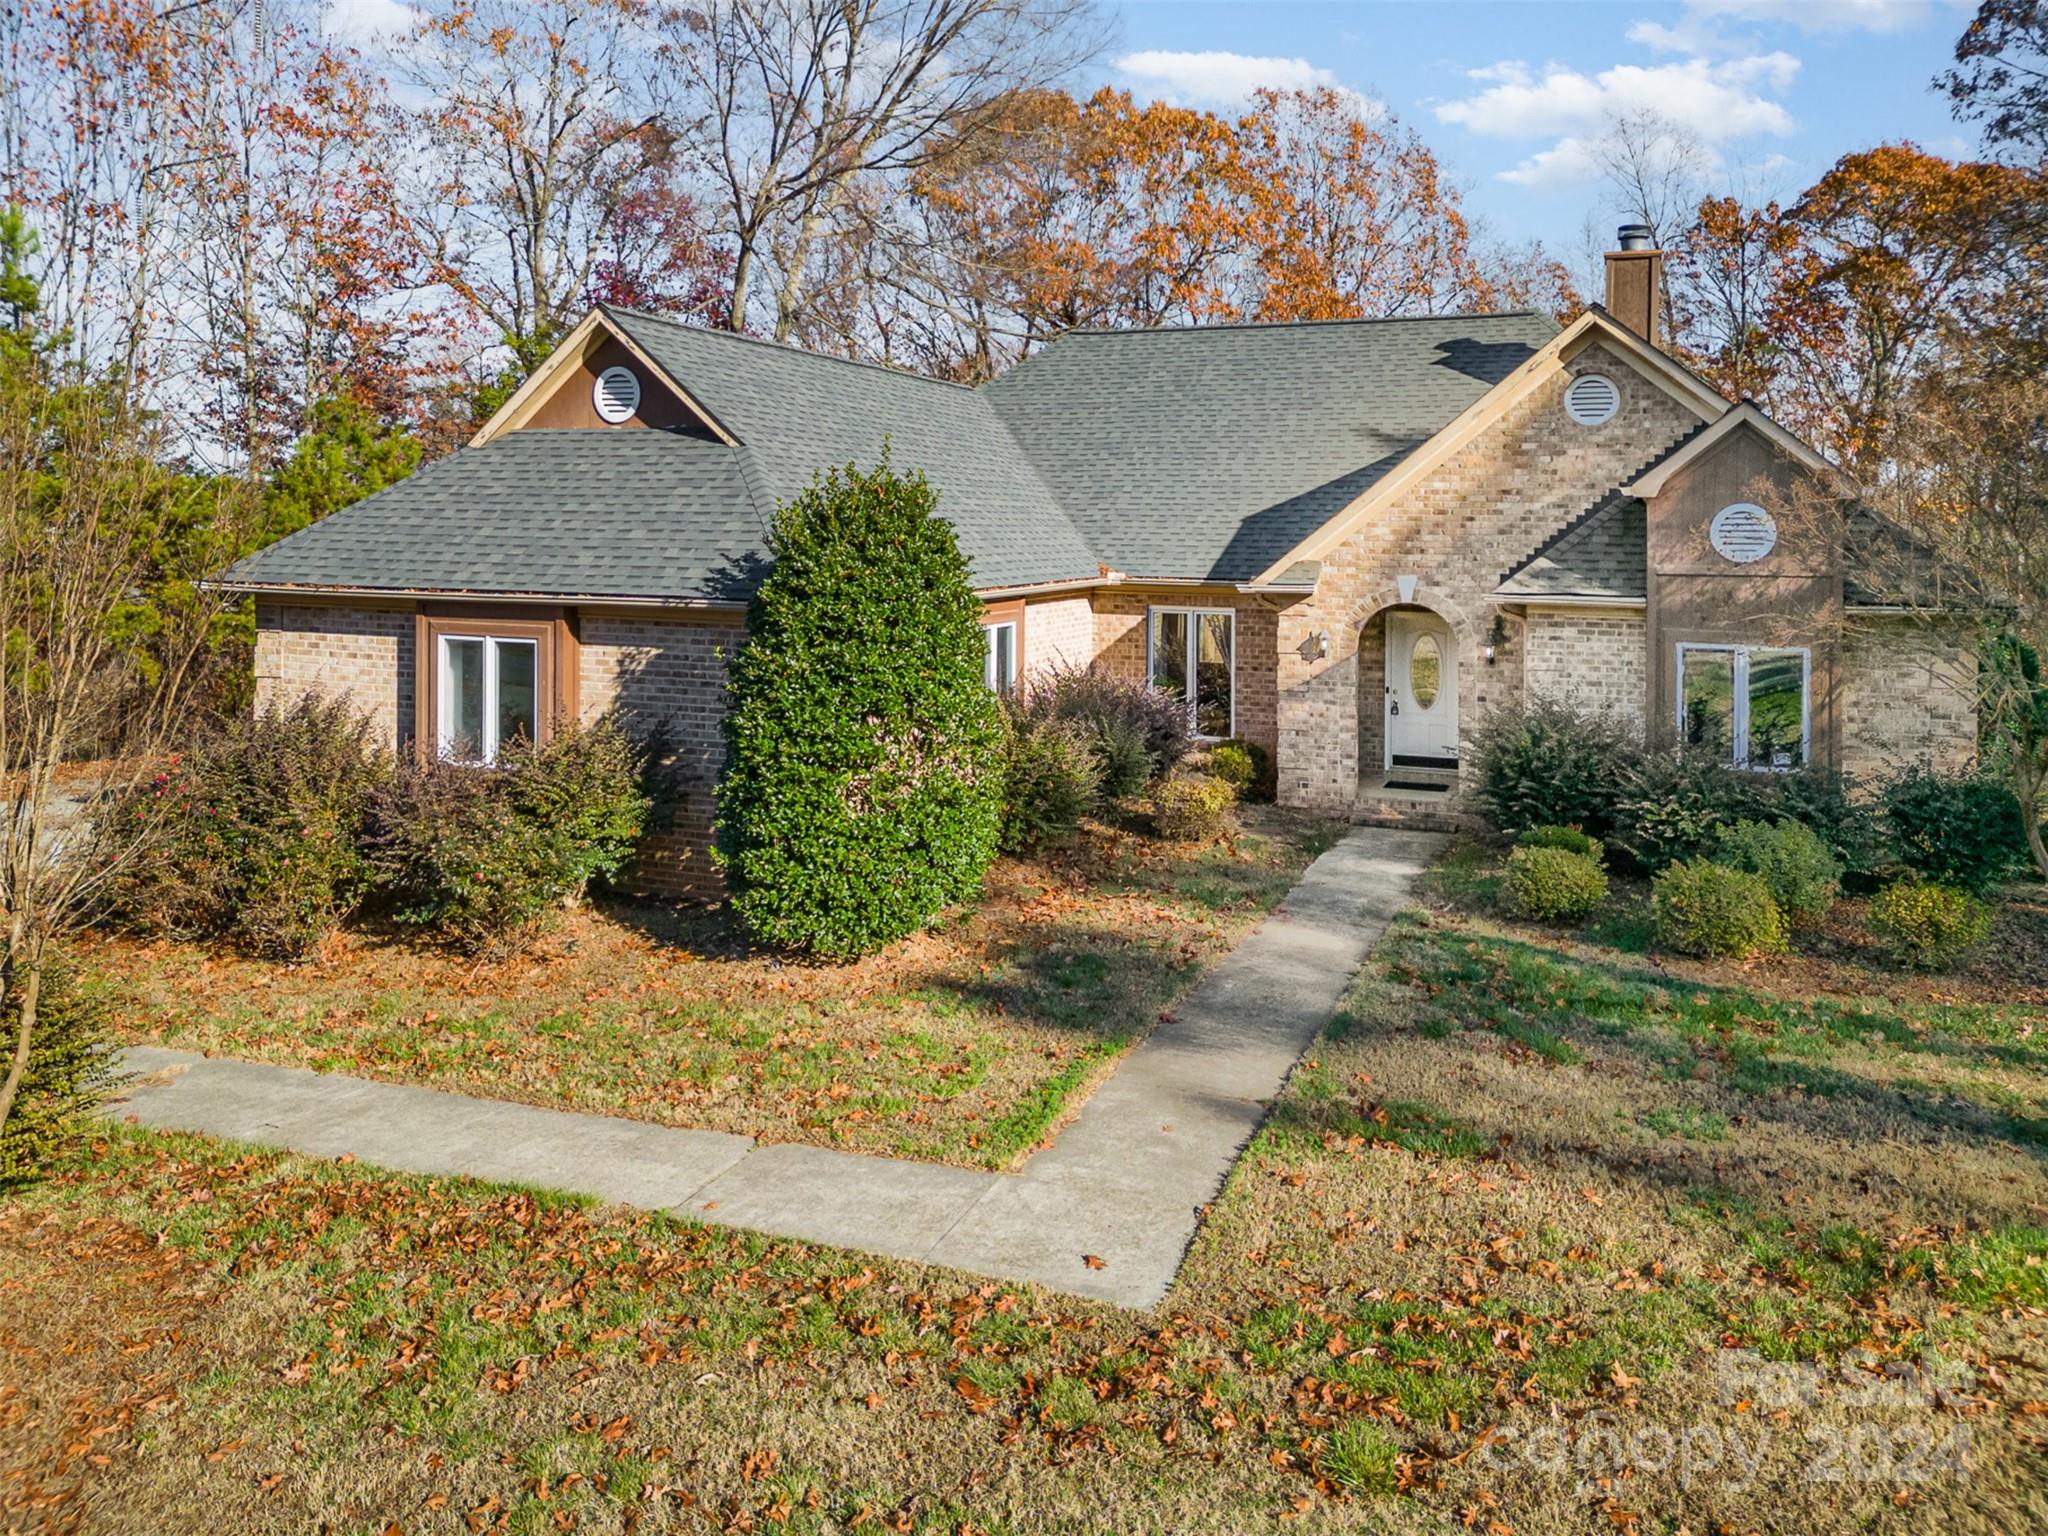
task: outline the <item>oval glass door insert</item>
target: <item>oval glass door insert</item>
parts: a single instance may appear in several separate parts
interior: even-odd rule
[[[1440,692],[1442,659],[1437,640],[1434,636],[1425,634],[1416,641],[1411,651],[1410,664],[1410,694],[1417,707],[1426,710],[1434,704]]]

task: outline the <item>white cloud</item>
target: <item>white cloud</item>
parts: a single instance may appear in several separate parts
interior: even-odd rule
[[[388,40],[410,29],[413,22],[413,9],[405,0],[330,0],[321,8],[320,19],[323,35],[341,42],[359,44],[377,40]]]
[[[1287,91],[1331,87],[1350,99],[1361,112],[1372,108],[1364,96],[1340,84],[1334,72],[1303,59],[1253,56],[1224,51],[1183,51],[1149,50],[1126,54],[1114,60],[1114,66],[1139,94],[1148,94],[1177,106],[1231,108],[1245,105],[1259,88]]]
[[[1567,134],[1595,129],[1617,113],[1652,110],[1710,143],[1762,132],[1781,134],[1792,131],[1792,116],[1772,95],[1790,88],[1800,62],[1782,51],[1719,62],[1696,58],[1655,65],[1617,65],[1592,76],[1555,63],[1538,72],[1521,61],[1507,61],[1470,72],[1485,88],[1472,97],[1438,106],[1438,118],[1487,136],[1512,139]]]
[[[1686,0],[1688,12],[1708,20],[1789,23],[1808,33],[1859,31],[1885,34],[1908,30],[1921,24],[1934,10],[1933,0]]]

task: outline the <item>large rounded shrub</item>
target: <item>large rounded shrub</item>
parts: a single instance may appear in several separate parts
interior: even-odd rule
[[[1576,920],[1590,914],[1608,895],[1608,879],[1600,864],[1587,854],[1556,846],[1524,845],[1511,850],[1506,864],[1506,882],[1511,906],[1518,915],[1538,921]]]
[[[718,791],[717,836],[734,908],[751,933],[764,942],[838,957],[871,952],[927,924],[945,905],[974,896],[997,849],[1004,795],[1003,728],[996,697],[985,687],[981,609],[952,530],[936,513],[936,495],[921,475],[898,476],[885,461],[872,470],[831,470],[777,514],[770,541],[774,563],[749,608],[747,641],[733,663],[724,729],[728,752]]]
[[[1785,916],[1794,927],[1812,929],[1821,925],[1839,890],[1841,869],[1818,833],[1797,822],[1769,823],[1745,820],[1724,831],[1719,838],[1714,862],[1758,875],[1764,880]]]
[[[1787,922],[1764,880],[1757,875],[1704,861],[1672,863],[1652,880],[1652,902],[1656,942],[1677,952],[1702,957],[1747,957],[1784,952],[1788,946]]]
[[[1889,885],[1873,899],[1865,918],[1868,926],[1895,963],[1920,969],[1947,970],[1965,961],[1989,939],[1993,918],[1991,907],[1962,889],[1909,879]]]
[[[2025,828],[2018,801],[2006,784],[1989,776],[1918,772],[1895,781],[1886,788],[1884,802],[1894,847],[1903,863],[1930,882],[1960,887],[1979,895],[1988,894],[2017,868],[2025,854]]]

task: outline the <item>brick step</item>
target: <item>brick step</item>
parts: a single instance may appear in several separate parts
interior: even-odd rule
[[[1411,798],[1386,798],[1362,796],[1354,803],[1351,818],[1353,824],[1423,831],[1450,832],[1476,831],[1482,827],[1482,819],[1477,815],[1456,809],[1453,804],[1421,802]]]

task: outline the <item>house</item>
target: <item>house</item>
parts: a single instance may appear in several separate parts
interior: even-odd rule
[[[1750,403],[1732,405],[1657,347],[1661,256],[1633,226],[1607,260],[1608,300],[1566,328],[1532,312],[1069,334],[977,389],[600,306],[461,451],[235,565],[223,583],[256,599],[259,697],[348,692],[393,746],[492,753],[502,739],[618,705],[664,732],[691,790],[642,878],[675,891],[704,885],[726,663],[742,640],[745,604],[765,568],[769,518],[823,466],[890,458],[931,478],[984,596],[991,687],[1055,666],[1096,666],[1178,689],[1201,736],[1249,738],[1273,752],[1283,804],[1396,817],[1452,801],[1486,711],[1543,694],[1614,713],[1639,731],[1674,729],[1760,771],[1812,762],[1867,773],[1893,757],[1967,762],[1977,741],[1968,652],[1906,605],[1867,592],[1843,570],[1842,540],[1787,513],[1818,456]]]

